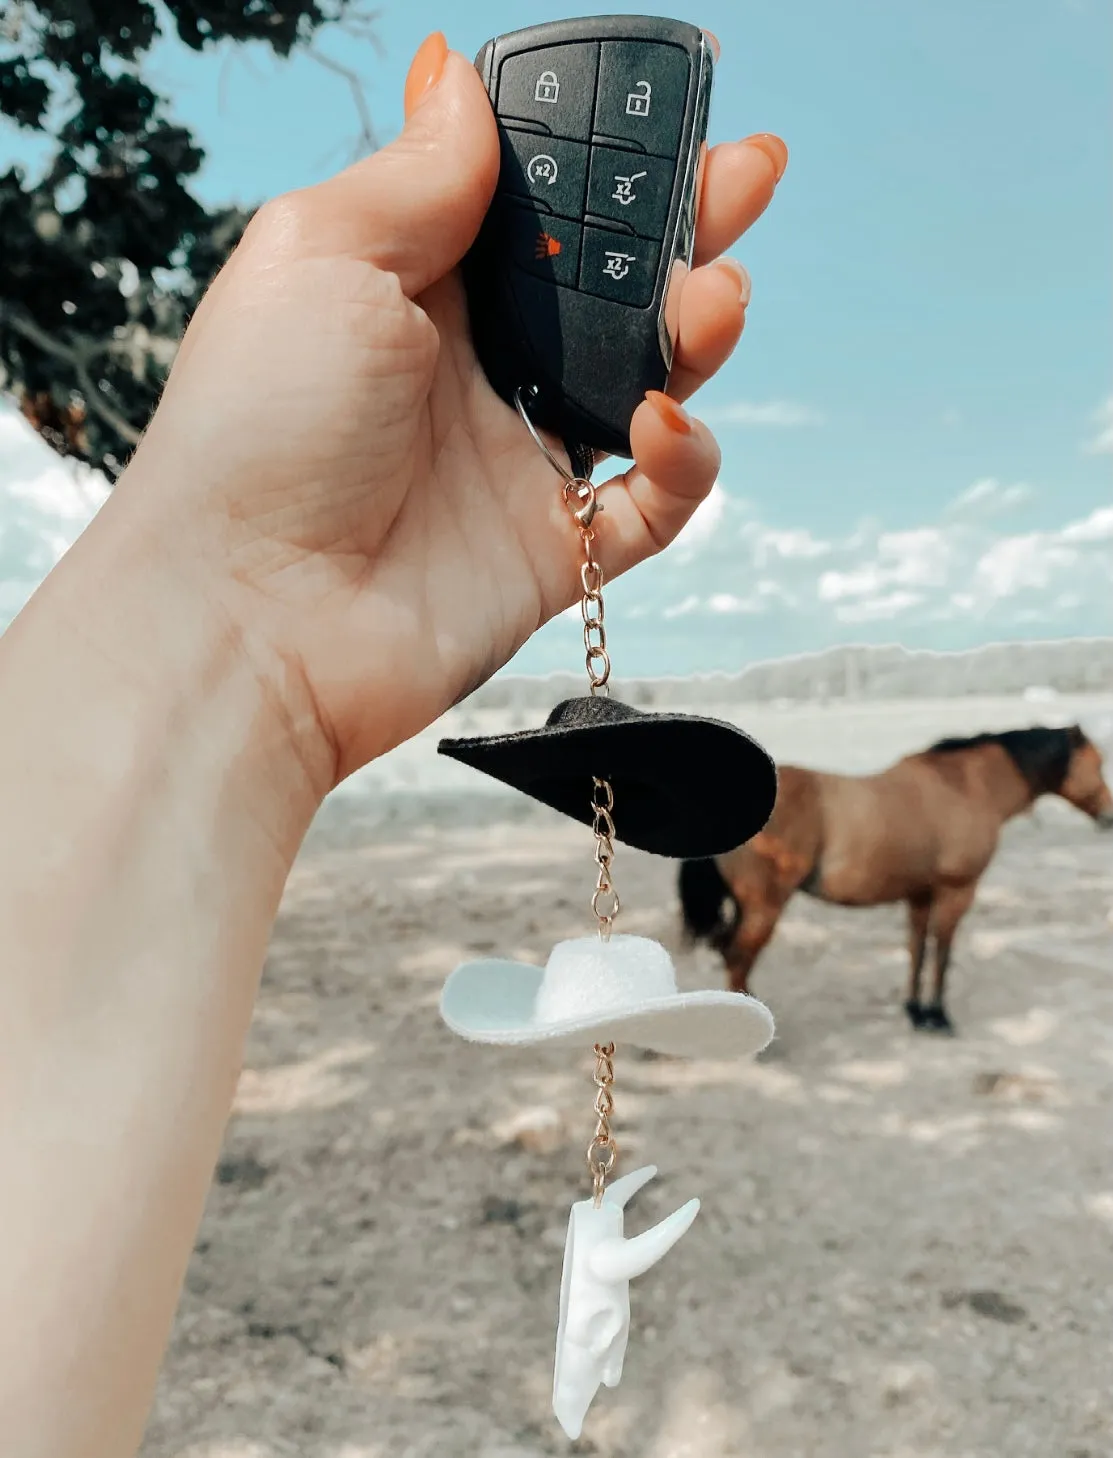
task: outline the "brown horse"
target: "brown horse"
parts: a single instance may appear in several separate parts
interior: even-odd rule
[[[732,989],[744,991],[757,955],[767,943],[789,898],[797,890],[845,906],[869,906],[900,901],[908,902],[911,971],[905,1008],[914,1028],[953,1032],[944,1004],[944,984],[956,926],[973,901],[977,883],[995,853],[1002,825],[1046,793],[1058,794],[1105,828],[1113,827],[1113,796],[1103,778],[1101,753],[1077,725],[1069,728],[1033,728],[942,740],[925,751],[904,758],[879,774],[855,778],[789,766],[780,767],[777,803],[766,827],[748,843],[716,859],[685,861],[680,868],[679,887],[686,929],[695,938],[708,940],[723,954]],[[920,1003],[921,975],[929,934],[936,944],[931,1001]]]

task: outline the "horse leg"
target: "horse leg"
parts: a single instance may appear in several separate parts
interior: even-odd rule
[[[924,1020],[924,1013],[920,997],[921,976],[925,957],[931,901],[930,897],[910,898],[908,905],[908,942],[910,962],[910,969],[907,998],[903,1006],[914,1028],[922,1027]]]
[[[938,892],[932,904],[931,925],[935,940],[935,954],[934,973],[931,1001],[923,1010],[923,1025],[930,1030],[953,1034],[955,1029],[944,1007],[944,988],[954,938],[959,922],[972,903],[976,887],[975,882],[961,886],[947,887]]]
[[[723,950],[731,991],[748,992],[748,978],[757,957],[772,935],[784,905],[782,901],[774,906],[767,903],[757,906],[747,905],[733,940]]]

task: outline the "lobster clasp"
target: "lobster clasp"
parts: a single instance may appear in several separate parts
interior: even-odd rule
[[[581,530],[588,531],[597,512],[603,510],[602,504],[598,502],[596,488],[588,478],[578,477],[566,481],[562,492],[564,501]]]

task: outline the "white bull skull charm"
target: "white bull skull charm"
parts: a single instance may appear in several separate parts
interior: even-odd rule
[[[598,1208],[592,1198],[574,1203],[570,1212],[562,1276],[552,1410],[570,1439],[579,1437],[585,1415],[600,1385],[615,1387],[621,1378],[630,1325],[629,1281],[658,1262],[692,1225],[701,1203],[694,1198],[652,1228],[632,1238],[624,1237],[624,1208],[628,1200],[657,1174],[656,1166],[647,1166],[614,1181],[605,1191]]]

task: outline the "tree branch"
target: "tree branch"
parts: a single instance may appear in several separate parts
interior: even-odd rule
[[[56,339],[32,320],[0,301],[0,324],[5,324],[45,353],[69,365],[74,371],[88,407],[130,445],[138,445],[141,432],[109,405],[89,373],[86,359],[78,350]]]
[[[382,14],[381,9],[363,10],[350,9],[332,22],[338,29],[355,39],[370,42],[380,61],[386,58],[386,49],[378,32],[378,27]]]
[[[358,74],[325,54],[312,45],[306,45],[303,50],[307,56],[323,67],[342,77],[348,84],[360,122],[360,136],[354,154],[356,158],[378,148],[378,141]],[[361,143],[364,151],[357,150]]]

